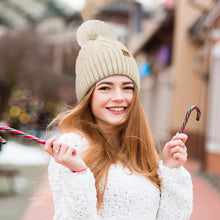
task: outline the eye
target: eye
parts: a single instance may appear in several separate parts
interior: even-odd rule
[[[109,90],[110,88],[106,86],[102,86],[104,87],[101,87],[97,90]]]
[[[129,90],[134,90],[134,87],[130,86],[127,86],[122,89]]]

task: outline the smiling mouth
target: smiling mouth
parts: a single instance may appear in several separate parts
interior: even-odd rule
[[[125,111],[127,107],[108,107],[106,108],[112,112],[117,112],[115,113],[124,112]]]

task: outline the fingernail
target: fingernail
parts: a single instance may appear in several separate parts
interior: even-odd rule
[[[77,155],[77,151],[73,151],[73,155],[76,156]]]

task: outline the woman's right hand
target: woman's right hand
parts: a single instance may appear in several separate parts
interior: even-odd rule
[[[61,142],[58,141],[57,142],[55,137],[51,137],[53,138],[48,139],[45,144],[44,149],[47,152],[52,156],[53,156],[56,162],[61,164],[67,167],[71,170],[76,172],[84,169],[87,167],[86,165],[80,156],[77,152],[77,148]]]

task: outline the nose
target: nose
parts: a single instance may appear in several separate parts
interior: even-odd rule
[[[119,102],[124,101],[124,97],[123,92],[122,90],[118,88],[117,90],[116,88],[112,94],[112,101],[116,101]]]

